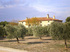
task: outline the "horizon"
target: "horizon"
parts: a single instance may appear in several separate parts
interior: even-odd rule
[[[30,17],[28,18],[35,17],[46,17],[48,13],[50,17],[53,17],[55,14],[55,18],[60,20],[64,20],[62,21],[65,22],[65,19],[70,16],[70,2],[69,4],[70,0],[57,0],[59,1],[55,0],[51,1],[53,0],[0,0],[0,23],[2,21],[6,21],[19,20],[17,21],[26,19],[26,17]]]

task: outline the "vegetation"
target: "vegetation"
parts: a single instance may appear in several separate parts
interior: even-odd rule
[[[47,28],[40,26],[36,26],[34,27],[33,28],[33,35],[40,38],[40,40],[42,36],[47,35],[48,35],[48,33]]]
[[[66,23],[67,24],[63,23],[55,22],[51,24],[50,27],[50,33],[53,39],[63,39],[65,43],[65,46],[67,49],[67,45],[66,40],[70,39],[70,31],[69,33],[70,29],[69,27],[70,27],[68,22],[68,24]]]
[[[14,22],[9,22],[10,25],[18,25],[18,23]]]
[[[64,24],[65,26],[63,29],[63,36],[62,36],[65,41],[65,44],[65,45],[67,49],[67,42],[66,41],[69,40],[70,40],[70,22],[68,22]]]
[[[70,17],[69,17],[66,19],[66,23],[61,23],[61,22],[54,22],[47,26],[43,27],[38,24],[40,23],[40,20],[37,18],[36,17],[33,17],[33,18],[27,18],[26,23],[28,26],[32,26],[27,28],[27,29],[23,25],[19,25],[16,22],[10,22],[9,24],[8,22],[4,21],[4,22],[0,22],[0,37],[4,37],[6,32],[8,34],[7,37],[11,39],[11,38],[16,38],[18,43],[19,43],[19,38],[21,37],[23,40],[26,34],[26,32],[28,36],[32,36],[32,35],[39,38],[42,39],[43,36],[51,36],[53,39],[55,39],[55,40],[64,40],[65,47],[67,48],[67,45],[69,45],[67,44],[67,40],[70,40]],[[29,42],[29,43],[32,43],[32,42]],[[8,24],[7,26],[6,24]],[[4,29],[5,26],[5,29]],[[5,30],[7,30],[5,31]]]
[[[24,39],[24,37],[26,34],[27,30],[23,25],[19,25],[20,30],[21,38]]]
[[[4,27],[2,26],[0,26],[0,38],[3,37],[4,37],[5,33]]]
[[[61,35],[63,32],[63,23],[55,22],[53,22],[49,27],[49,32],[53,39],[61,39]]]
[[[33,31],[31,27],[30,27],[28,28],[27,29],[27,35],[32,36],[33,35]]]
[[[10,23],[6,21],[2,22],[4,21],[0,22],[0,25],[3,25],[3,28],[6,24]]]
[[[25,28],[23,25],[14,26],[10,25],[6,25],[5,28],[6,31],[8,35],[7,37],[10,38],[16,38],[18,43],[19,43],[19,39],[18,38],[22,36],[23,38],[24,36],[23,35],[26,33]]]
[[[40,22],[38,18],[34,17],[32,18],[27,18],[26,23],[28,26],[34,26],[39,25]]]
[[[70,17],[67,17],[66,20],[66,22],[70,22]]]

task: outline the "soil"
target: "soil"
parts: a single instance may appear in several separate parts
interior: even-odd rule
[[[0,46],[8,47],[22,50],[25,50],[29,52],[70,52],[70,47],[69,49],[70,45],[70,41],[69,40],[67,41],[68,47],[69,48],[65,48],[64,41],[62,40],[54,40],[50,37],[42,37],[42,40],[41,40],[38,38],[31,36],[27,36],[23,39],[20,38],[19,41],[20,39],[20,43],[18,43],[17,44],[16,39],[9,39],[11,40],[7,39],[0,40]]]

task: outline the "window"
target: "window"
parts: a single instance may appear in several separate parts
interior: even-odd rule
[[[42,21],[39,22],[42,23]]]

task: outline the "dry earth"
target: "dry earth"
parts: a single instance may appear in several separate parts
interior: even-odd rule
[[[28,52],[24,50],[13,49],[13,48],[1,47],[0,45],[0,52]]]
[[[39,39],[35,37],[31,36],[27,36],[27,38],[26,36],[24,40],[20,39],[20,43],[18,44],[16,41],[16,39],[9,40],[9,39],[0,40],[0,46],[9,47],[22,50],[26,50],[30,52],[70,52],[70,48],[69,48],[65,48],[64,45],[64,41],[62,40],[52,40],[52,38],[50,37],[42,37],[42,40]],[[68,47],[70,46],[70,41],[67,41],[68,45]]]
[[[28,52],[24,50],[15,49],[6,47],[1,47],[0,45],[0,52]]]

